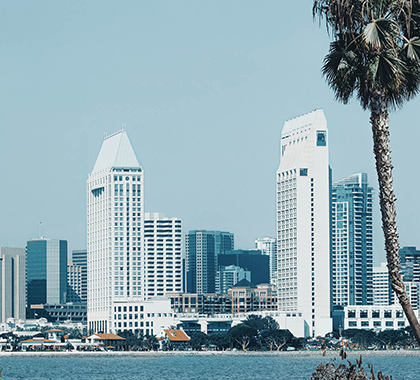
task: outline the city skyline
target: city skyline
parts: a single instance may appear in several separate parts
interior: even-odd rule
[[[258,6],[251,2],[242,2],[239,9],[233,4],[216,3],[208,4],[139,4],[133,1],[122,5],[93,1],[88,4],[74,3],[4,4],[5,21],[1,25],[2,67],[8,74],[4,79],[2,98],[5,110],[0,117],[3,144],[0,160],[4,177],[17,185],[13,193],[1,188],[2,210],[9,218],[1,223],[1,245],[23,247],[28,239],[38,237],[38,222],[43,222],[43,235],[69,241],[69,250],[86,248],[85,182],[98,152],[97,147],[104,132],[115,132],[124,121],[147,173],[148,193],[145,209],[179,216],[184,222],[184,230],[217,229],[235,232],[237,247],[252,248],[257,236],[275,236],[275,187],[273,181],[279,158],[279,137],[282,122],[317,107],[323,108],[329,121],[330,139],[330,158],[333,180],[358,172],[367,172],[374,190],[374,206],[375,264],[384,259],[369,120],[354,100],[349,106],[337,104],[319,72],[327,49],[328,37],[312,20],[311,12],[298,3],[278,4],[274,0]],[[391,136],[401,245],[420,245],[416,232],[418,210],[411,193],[420,179],[410,177],[411,187],[405,183],[420,131],[411,127],[409,140],[406,136],[406,126],[414,125],[419,99],[414,99],[400,112],[391,114]],[[293,58],[283,52],[292,50],[294,41],[307,40],[307,50],[294,50]],[[254,178],[243,192],[242,181],[254,172]],[[26,181],[30,183],[31,192],[26,194]],[[24,175],[14,167],[25,167]],[[312,65],[307,65],[307,56],[311,57]],[[356,147],[357,155],[348,156]]]

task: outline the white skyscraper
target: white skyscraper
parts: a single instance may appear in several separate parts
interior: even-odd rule
[[[305,332],[307,336],[324,335],[332,330],[332,322],[330,315],[330,177],[327,122],[322,110],[317,110],[285,122],[281,135],[281,152],[280,163],[277,173],[277,202],[278,296],[279,310],[301,312],[306,323]]]
[[[263,237],[255,239],[255,248],[260,250],[263,255],[269,256],[269,260],[270,282],[272,284],[277,284],[277,242],[275,238],[269,237]]]
[[[144,174],[124,128],[105,138],[93,169],[87,181],[87,240],[88,274],[88,328],[94,332],[104,332],[115,331],[117,327],[117,312],[124,312],[124,322],[120,322],[120,328],[134,328],[134,320],[130,320],[139,309],[138,303],[144,299],[143,252],[142,238],[144,218]]]
[[[145,264],[146,268],[145,273],[145,296],[148,298],[156,296],[163,296],[169,292],[181,292],[183,288],[182,263],[182,223],[180,218],[172,217],[171,219],[162,213],[145,213],[144,226],[145,250]]]

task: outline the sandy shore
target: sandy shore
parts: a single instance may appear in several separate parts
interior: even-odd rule
[[[308,357],[312,358],[316,357],[339,358],[339,351],[326,351],[324,356],[323,351],[285,351],[281,352],[229,351],[144,351],[99,352],[80,352],[76,351],[64,352],[0,352],[0,358],[3,357],[119,357],[123,356],[130,357],[156,357],[191,356],[256,356],[301,357]],[[398,350],[368,351],[356,351],[346,351],[347,358],[358,358],[359,356],[368,357],[407,357],[420,356],[420,350]]]

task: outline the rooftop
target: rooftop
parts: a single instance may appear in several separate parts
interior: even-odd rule
[[[117,168],[140,168],[140,165],[125,129],[123,129],[105,138],[102,144],[100,151],[93,169],[91,173],[99,172],[106,169]]]

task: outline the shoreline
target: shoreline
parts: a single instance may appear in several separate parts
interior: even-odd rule
[[[331,350],[329,351],[319,351],[275,351],[271,352],[267,351],[178,351],[104,351],[96,352],[62,351],[26,352],[0,352],[0,358],[5,357],[61,357],[88,357],[92,358],[97,357],[162,357],[187,356],[201,356],[205,357],[214,356],[226,357],[233,356],[252,356],[256,357],[261,356],[291,357],[326,358],[326,359],[339,358],[339,350]],[[347,358],[372,357],[415,357],[420,356],[420,350],[354,350],[352,351],[346,351]]]

